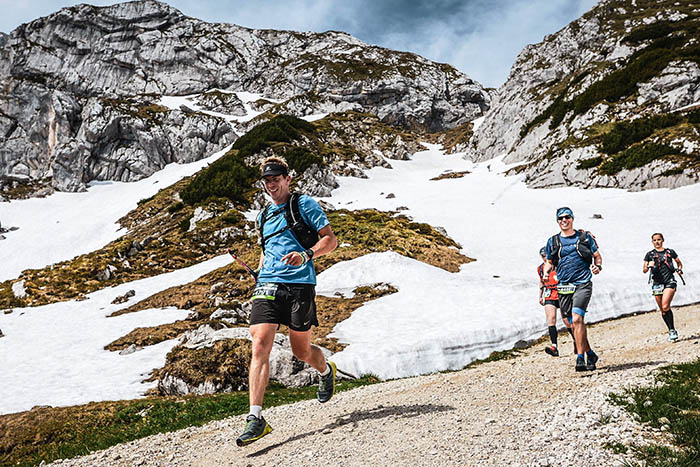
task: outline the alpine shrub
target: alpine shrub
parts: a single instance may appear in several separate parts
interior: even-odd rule
[[[288,115],[279,115],[266,122],[259,124],[237,140],[230,151],[193,179],[181,193],[182,200],[186,203],[192,205],[203,201],[211,197],[224,197],[236,202],[245,203],[248,196],[254,190],[253,185],[260,175],[258,168],[247,165],[244,161],[247,157],[255,155],[264,149],[276,143],[290,143],[301,138],[304,133],[315,132],[315,127],[304,120]],[[320,163],[322,159],[303,148],[295,148],[284,153],[289,157],[290,167],[300,173],[314,163]]]
[[[614,154],[652,135],[655,130],[662,129],[676,125],[682,121],[683,117],[678,114],[666,114],[664,115],[657,115],[626,122],[619,122],[614,125],[613,129],[601,137],[601,150],[607,154]]]
[[[606,160],[601,165],[599,170],[602,174],[609,175],[613,175],[624,169],[631,169],[641,167],[653,161],[672,154],[677,154],[678,150],[670,146],[656,143],[647,143],[632,146],[619,154]]]
[[[623,42],[634,43],[638,43],[646,40],[664,38],[671,34],[674,30],[672,26],[667,22],[658,22],[634,30],[621,41]]]
[[[597,167],[601,164],[603,160],[603,156],[599,156],[591,158],[580,160],[577,165],[577,169],[588,169],[592,168]]]
[[[184,202],[190,205],[203,201],[213,196],[218,197],[225,197],[235,202],[246,203],[246,196],[253,190],[253,186],[259,175],[259,170],[247,165],[236,151],[231,151],[220,159],[211,164],[208,168],[193,179],[181,192],[181,197]]]

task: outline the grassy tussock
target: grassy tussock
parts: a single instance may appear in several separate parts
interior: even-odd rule
[[[626,389],[620,393],[609,395],[611,402],[623,407],[638,418],[640,422],[665,431],[669,434],[672,446],[653,444],[631,447],[639,462],[632,465],[665,467],[678,466],[696,466],[700,464],[700,359],[689,363],[665,367],[656,375],[654,384]]]

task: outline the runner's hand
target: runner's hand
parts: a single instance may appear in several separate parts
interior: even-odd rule
[[[598,265],[593,264],[591,267],[593,274],[598,274],[601,270],[598,266]]]
[[[539,300],[540,305],[544,305],[544,301],[543,297],[540,297]]]
[[[281,258],[281,261],[286,264],[292,266],[300,266],[304,264],[308,261],[308,257],[305,257],[305,252],[291,252]]]
[[[651,269],[654,268],[655,264],[655,262],[653,261],[648,261],[647,264],[647,268]]]

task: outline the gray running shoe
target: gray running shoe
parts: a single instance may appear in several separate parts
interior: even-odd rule
[[[237,438],[236,443],[239,447],[245,446],[261,438],[271,432],[272,430],[271,426],[267,423],[263,417],[257,418],[254,414],[249,414],[246,418],[246,426],[243,433]]]
[[[336,373],[336,367],[335,363],[331,361],[327,361],[327,365],[329,366],[331,371],[325,376],[320,376],[319,381],[319,385],[318,389],[317,396],[319,402],[324,403],[331,399],[334,393]]]
[[[596,369],[596,363],[598,362],[599,358],[597,354],[593,353],[593,357],[589,356],[587,357],[587,361],[586,370],[591,371],[597,370]]]
[[[670,329],[669,332],[668,341],[673,342],[677,341],[678,339],[678,334],[676,330],[674,329]]]
[[[579,372],[581,371],[585,371],[587,368],[584,357],[582,356],[577,356],[576,364],[575,367],[575,371]]]

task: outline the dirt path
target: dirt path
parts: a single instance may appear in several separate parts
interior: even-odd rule
[[[62,465],[183,465],[210,466],[231,465],[252,466],[273,465],[298,466],[316,464],[339,466],[454,465],[566,465],[591,466],[620,464],[625,458],[603,447],[607,444],[631,444],[660,438],[661,433],[639,425],[620,409],[607,403],[608,393],[649,379],[650,372],[659,366],[692,360],[700,356],[700,305],[677,308],[675,315],[680,338],[678,343],[667,343],[666,327],[658,313],[649,313],[597,324],[590,328],[588,337],[601,358],[596,372],[575,373],[570,338],[560,336],[560,349],[565,356],[556,358],[546,355],[539,346],[525,350],[518,358],[482,364],[466,370],[387,382],[335,395],[332,401],[322,406],[313,400],[265,410],[264,415],[274,429],[270,435],[245,448],[236,448],[235,439],[243,427],[243,417],[237,417],[173,433],[157,435],[68,461]]]

